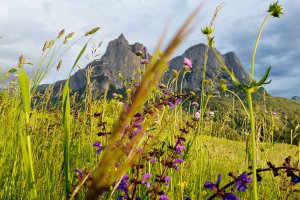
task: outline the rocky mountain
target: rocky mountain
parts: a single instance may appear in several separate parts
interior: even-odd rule
[[[94,68],[93,72],[91,76],[91,81],[94,82],[92,87],[93,95],[101,95],[108,86],[112,90],[120,89],[124,86],[118,75],[119,72],[121,72],[125,80],[134,80],[138,78],[138,69],[140,65],[140,58],[134,53],[141,50],[145,56],[143,58],[150,58],[147,49],[143,44],[137,43],[130,45],[122,33],[118,38],[110,42],[107,47],[106,51],[101,58],[90,63],[83,69],[76,72],[70,79],[70,88],[74,91],[85,91],[87,81],[86,78],[86,70],[93,66]],[[201,87],[201,76],[203,68],[203,60],[206,46],[203,44],[199,44],[189,48],[181,55],[170,60],[169,64],[170,72],[166,73],[164,80],[167,80],[171,73],[170,73],[172,69],[180,70],[183,66],[183,58],[186,57],[192,61],[193,65],[192,72],[187,74],[184,81],[184,87],[195,91],[199,91]],[[243,82],[248,82],[249,78],[236,54],[233,52],[222,54],[218,52],[219,56],[226,65],[233,69],[238,79]],[[210,48],[208,55],[207,68],[206,75],[208,79],[213,79],[220,69],[219,63]],[[54,92],[58,90],[62,84],[64,84],[66,80],[62,80],[54,83]],[[48,85],[48,84],[39,86],[38,91],[43,92]],[[223,73],[221,73],[221,78],[226,79],[231,82],[229,78]]]
[[[70,79],[70,88],[72,91],[76,91],[80,92],[85,90],[87,82],[86,75],[87,70],[91,67],[95,68],[94,69],[91,75],[91,82],[93,82],[92,92],[94,96],[101,95],[105,90],[108,87],[115,89],[120,89],[123,87],[122,80],[121,81],[117,73],[121,72],[125,80],[138,78],[138,67],[140,64],[140,58],[134,53],[141,50],[147,59],[149,56],[147,49],[143,44],[137,43],[130,45],[122,33],[118,38],[110,42],[107,47],[105,54],[101,58],[90,63],[83,69],[77,71]],[[60,86],[65,84],[66,80],[62,80],[54,83],[54,93],[59,90]],[[38,87],[37,91],[42,92],[42,94],[49,85],[50,84],[45,84]]]
[[[300,100],[300,97],[299,96],[295,96],[290,99],[296,100]]]
[[[201,85],[202,73],[204,61],[204,56],[206,47],[205,44],[199,44],[189,48],[181,55],[176,57],[171,60],[169,65],[170,69],[174,69],[179,70],[183,66],[182,62],[184,57],[188,58],[192,61],[193,65],[192,72],[187,74],[185,79],[183,87],[196,91],[198,91],[201,89]],[[239,81],[249,83],[249,78],[236,54],[234,52],[230,52],[222,54],[218,51],[218,55],[221,59],[227,66],[233,70],[236,76]],[[206,75],[206,79],[213,79],[220,70],[220,66],[218,61],[211,49],[209,49],[208,54]],[[219,78],[226,79],[229,84],[233,82],[231,80],[223,71]]]

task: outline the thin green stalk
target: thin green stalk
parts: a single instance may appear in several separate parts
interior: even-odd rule
[[[184,71],[181,81],[180,94],[182,94],[183,87],[183,83],[185,75],[186,75],[186,71]]]
[[[250,117],[248,112],[244,104],[238,95],[232,91],[228,89],[226,91],[231,93],[232,94],[236,97],[237,97],[240,102],[248,117]]]
[[[270,12],[265,18],[261,26],[256,40],[253,51],[251,65],[250,80],[250,82],[252,82],[254,77],[254,72],[255,58],[258,45],[259,41],[265,25],[267,20],[271,15]]]
[[[35,199],[37,198],[37,193],[35,185],[35,178],[33,165],[32,152],[31,144],[30,135],[28,135],[27,138],[28,154],[28,158],[30,169],[32,185],[31,188],[32,188],[31,193],[31,197]]]
[[[250,118],[251,136],[251,157],[252,161],[253,185],[253,198],[254,200],[258,200],[257,182],[257,178],[256,173],[257,175],[256,168],[257,170],[256,155],[256,145],[255,128],[255,122],[254,117],[252,100],[252,96],[250,91],[247,92],[248,103]]]

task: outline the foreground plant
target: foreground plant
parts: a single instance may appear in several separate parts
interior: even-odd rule
[[[257,183],[256,171],[257,167],[257,161],[256,148],[255,125],[252,98],[252,93],[258,90],[263,84],[268,84],[272,81],[266,82],[269,74],[271,67],[269,67],[259,82],[254,80],[254,69],[256,52],[260,38],[267,20],[271,16],[275,17],[279,17],[282,13],[282,8],[277,2],[269,5],[268,13],[265,18],[262,24],[257,37],[254,47],[252,57],[250,76],[250,85],[245,85],[244,83],[240,83],[238,79],[236,78],[232,69],[230,70],[222,61],[218,55],[214,47],[214,39],[211,35],[213,32],[212,26],[202,29],[203,34],[207,35],[207,38],[209,42],[210,46],[214,52],[214,53],[218,60],[222,70],[224,70],[231,78],[235,85],[242,89],[247,95],[248,102],[248,106],[250,118],[251,138],[251,158],[252,162],[253,182],[253,199],[258,200]]]
[[[103,156],[99,167],[94,174],[93,180],[86,197],[88,199],[97,199],[101,193],[108,190],[110,186],[112,186],[115,181],[120,181],[122,177],[126,172],[141,155],[141,151],[138,151],[140,143],[144,137],[141,133],[147,128],[148,124],[144,124],[138,135],[128,144],[133,148],[126,159],[120,146],[124,146],[124,141],[122,138],[122,132],[124,132],[126,126],[132,118],[139,110],[147,99],[148,95],[151,93],[158,83],[164,72],[166,65],[172,54],[179,45],[186,37],[190,31],[191,27],[191,23],[200,10],[199,6],[190,16],[162,54],[159,52],[161,41],[160,42],[153,57],[148,66],[148,69],[145,73],[139,87],[136,92],[133,100],[127,111],[123,113],[113,133],[106,151]],[[124,159],[125,159],[118,168],[118,171],[112,170],[116,163]],[[151,116],[155,117],[155,113]]]

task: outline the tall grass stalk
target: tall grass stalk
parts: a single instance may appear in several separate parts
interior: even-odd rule
[[[87,47],[87,45],[90,40],[84,45],[84,46],[77,57],[73,65],[68,78],[65,84],[63,92],[63,101],[62,99],[63,105],[63,118],[64,138],[63,142],[64,156],[64,166],[65,186],[66,196],[68,196],[70,191],[70,177],[69,173],[70,153],[70,125],[71,121],[70,106],[69,84],[70,77],[73,70],[82,56],[85,51]]]
[[[23,69],[19,69],[18,72],[19,82],[21,94],[23,109],[23,111],[25,116],[26,130],[27,140],[27,144],[26,146],[25,138],[25,134],[22,132],[20,132],[21,138],[22,152],[25,165],[27,180],[27,184],[30,192],[30,196],[32,200],[37,198],[37,194],[35,185],[34,170],[32,158],[31,145],[29,131],[29,122],[31,98],[30,97],[30,82],[28,77],[26,73]]]

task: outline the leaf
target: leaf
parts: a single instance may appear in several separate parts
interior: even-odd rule
[[[10,69],[8,72],[10,73],[14,73],[18,70],[15,68]]]
[[[64,167],[65,179],[66,195],[68,195],[70,190],[69,171],[69,161],[70,141],[70,106],[69,87],[69,78],[68,78],[65,84],[63,92],[63,117],[64,137],[63,145],[64,149]]]
[[[73,70],[76,66],[79,60],[82,56],[86,49],[88,42],[87,42],[82,49],[76,59],[73,65],[69,75],[70,76]]]
[[[256,83],[256,86],[261,86],[261,85],[270,83],[271,82],[265,83],[265,82],[269,75],[271,69],[271,65],[267,70],[264,75],[260,81]]]
[[[23,110],[25,114],[26,119],[26,123],[29,123],[30,105],[31,102],[30,97],[30,92],[29,88],[30,86],[30,82],[28,77],[26,73],[23,69],[19,69],[18,72],[19,84],[20,86],[21,96],[23,104]]]

